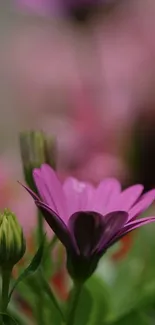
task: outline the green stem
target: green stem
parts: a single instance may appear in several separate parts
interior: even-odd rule
[[[36,299],[37,300],[36,303],[37,310],[36,311],[37,324],[40,325],[44,324],[44,315],[43,310],[44,306],[43,299],[41,292],[38,292]]]
[[[41,290],[40,291],[37,296],[37,302],[36,300],[37,308],[37,324],[40,325],[44,324],[44,296]],[[39,245],[40,245],[43,239],[44,235],[44,220],[39,210],[38,215],[38,241]],[[40,282],[40,273],[38,273],[38,279]],[[42,266],[43,268],[43,265]]]
[[[78,304],[79,299],[82,287],[82,285],[78,283],[75,283],[74,285],[73,292],[71,297],[71,301],[68,303],[71,304],[70,312],[69,313],[68,320],[66,325],[74,325],[76,313],[76,309]]]
[[[5,313],[7,310],[8,303],[9,301],[8,297],[9,293],[9,288],[11,275],[12,269],[11,270],[9,269],[6,269],[2,270],[2,284],[1,301],[1,312]]]
[[[54,248],[58,240],[57,236],[54,234],[52,239],[51,240],[49,244],[49,248],[51,252]]]
[[[46,293],[49,297],[57,310],[59,312],[60,316],[64,322],[65,325],[65,318],[63,313],[58,303],[54,293],[53,293],[52,289],[49,285],[47,281],[46,283],[46,279],[45,279],[43,274],[41,270],[40,269],[40,273],[42,285],[43,286],[42,288]]]
[[[44,236],[44,221],[43,217],[40,212],[39,210],[38,215],[38,241],[40,245],[42,241]]]
[[[1,315],[6,313],[9,301],[9,289],[10,281],[11,277],[12,269],[1,269],[2,284],[1,295],[1,310],[0,310],[2,314],[1,313],[0,320],[0,324],[4,324],[3,321],[3,315]]]

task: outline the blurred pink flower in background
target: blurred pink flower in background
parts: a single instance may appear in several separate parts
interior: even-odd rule
[[[15,164],[12,160],[10,164],[10,157],[6,156],[7,157],[1,157],[0,160],[0,209],[2,212],[4,208],[8,208],[12,210],[17,216],[19,221],[23,227],[25,235],[28,236],[30,233],[34,228],[36,224],[35,218],[36,214],[36,209],[33,203],[24,192],[23,190],[17,182],[20,178],[20,173],[18,169],[19,164]]]
[[[122,134],[127,136],[127,133],[142,103],[148,103],[154,97],[153,84],[155,74],[153,62],[154,62],[155,52],[153,33],[155,5],[149,0],[146,6],[144,1],[130,1],[130,4],[118,1],[119,5],[114,12],[110,15],[101,19],[96,18],[91,26],[86,30],[78,30],[72,26],[67,24],[63,21],[56,21],[53,18],[51,26],[45,20],[44,24],[25,22],[16,26],[15,32],[12,36],[12,40],[10,46],[11,60],[10,60],[12,76],[14,81],[13,90],[17,91],[16,104],[16,109],[22,111],[20,117],[25,125],[33,124],[43,126],[42,118],[51,118],[51,123],[54,114],[63,119],[63,116],[73,109],[68,104],[69,92],[73,89],[86,88],[93,105],[94,113],[98,118],[98,123],[102,124],[102,130],[108,137],[107,143],[114,148],[117,141],[122,141]],[[37,116],[34,121],[33,117],[37,111]],[[87,109],[87,116],[89,116]]]
[[[123,184],[126,174],[125,166],[123,163],[120,158],[116,157],[113,155],[102,153],[98,153],[90,158],[85,164],[78,169],[73,172],[73,175],[79,179],[83,180],[87,180],[94,183],[95,184],[99,184],[100,180],[106,177],[110,177],[111,176],[119,178]]]
[[[141,108],[155,100],[154,93],[154,81],[155,77],[154,60],[155,56],[154,29],[155,4],[150,0],[146,1],[130,1],[130,2],[118,1],[118,7],[107,16],[95,18],[87,29],[75,27],[66,20],[58,20],[51,17],[50,23],[46,18],[42,21],[20,19],[11,31],[11,38],[6,55],[8,76],[11,85],[14,98],[11,103],[11,112],[14,108],[16,119],[16,132],[23,129],[36,128],[46,130],[51,134],[55,134],[58,140],[59,161],[58,163],[60,171],[64,176],[71,173],[77,177],[87,179],[98,182],[100,177],[107,176],[115,176],[123,180],[127,172],[122,157],[122,149],[126,149],[134,121]],[[46,1],[39,3],[40,11],[43,5],[49,5]],[[29,5],[37,6],[37,2],[29,2]]]
[[[57,4],[59,0],[24,0],[14,0],[14,6],[20,10],[29,11],[27,12],[32,12],[43,15],[51,14],[51,13],[55,12],[55,8],[57,8]]]
[[[99,116],[93,114],[95,109],[91,104],[86,92],[77,92],[73,92],[72,96],[71,105],[72,109],[70,113],[70,117],[65,116],[64,118],[60,117],[54,118],[49,120],[43,119],[44,131],[51,131],[56,134],[58,147],[58,171],[63,178],[71,174],[81,180],[88,180],[96,184],[105,177],[111,176],[116,177],[123,181],[127,172],[125,168],[125,165],[120,157],[112,152],[110,153],[111,148],[109,147],[108,136],[104,131],[102,126],[99,122]]]

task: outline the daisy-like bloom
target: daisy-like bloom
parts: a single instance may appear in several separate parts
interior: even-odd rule
[[[121,192],[120,183],[115,179],[104,179],[95,189],[91,184],[80,182],[73,178],[67,178],[65,182],[61,184],[54,170],[46,164],[42,164],[41,168],[34,169],[33,174],[34,179],[39,195],[39,197],[29,189],[26,188],[32,196],[47,222],[51,228],[65,247],[67,254],[67,267],[70,274],[74,280],[80,281],[84,281],[93,273],[97,266],[99,260],[109,247],[125,235],[135,229],[149,223],[155,221],[155,217],[135,219],[149,207],[155,198],[155,190],[152,190],[142,195],[143,189],[143,185],[134,185]]]

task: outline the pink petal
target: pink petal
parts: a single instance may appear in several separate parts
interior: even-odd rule
[[[69,215],[71,215],[76,212],[81,210],[83,211],[87,210],[89,205],[89,201],[92,196],[93,191],[93,187],[88,183],[81,182],[76,179],[72,177],[68,177],[70,178],[67,178],[63,185],[63,189],[66,196],[68,207]]]
[[[98,212],[104,215],[105,214],[111,209],[111,206],[113,202],[118,196],[121,190],[121,188],[120,184],[117,180],[112,178],[108,178],[101,182],[97,188],[94,193],[93,200],[90,209],[94,211]]]
[[[113,207],[110,207],[115,210],[120,210],[120,209],[125,211],[129,211],[129,210],[137,200],[141,194],[143,190],[143,186],[141,185],[135,185],[128,188],[123,191],[122,192],[115,202]]]
[[[132,231],[135,230],[135,229],[147,224],[152,223],[150,222],[155,222],[155,217],[153,216],[154,217],[141,218],[141,219],[130,222],[123,227],[123,228],[118,235],[117,238],[119,238],[127,234],[127,233]]]
[[[46,164],[43,164],[40,169],[35,169],[33,173],[34,180],[38,190],[45,203],[47,203],[51,208],[53,210],[59,215],[60,215],[63,220],[66,220],[68,216],[67,206],[64,193],[63,192],[62,186],[56,174],[52,168]]]
[[[85,193],[82,193],[85,195],[81,195],[80,199],[81,203],[81,210],[86,211],[88,211],[90,208],[92,204],[93,196],[94,196],[95,188],[89,183],[87,183],[86,186]]]
[[[128,221],[130,221],[137,217],[139,215],[143,212],[151,205],[155,198],[155,190],[152,190],[148,192],[141,197],[141,198],[137,203],[129,212],[129,217]]]

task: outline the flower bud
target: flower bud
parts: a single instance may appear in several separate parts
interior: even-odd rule
[[[28,185],[35,191],[36,191],[35,186],[33,179],[32,173],[34,168],[38,168],[44,163],[48,163],[51,167],[55,168],[56,156],[56,146],[54,138],[48,138],[43,132],[35,131],[27,131],[29,132],[24,132],[20,134],[20,146],[21,156],[22,160],[25,179]]]
[[[25,252],[26,248],[26,246],[22,228],[18,222],[17,218],[16,217],[13,213],[6,209],[5,209],[3,213],[0,214],[0,267],[3,268],[12,268],[23,256]]]
[[[44,147],[45,153],[45,163],[46,163],[52,167],[54,169],[56,169],[56,141],[54,137],[45,137]]]

